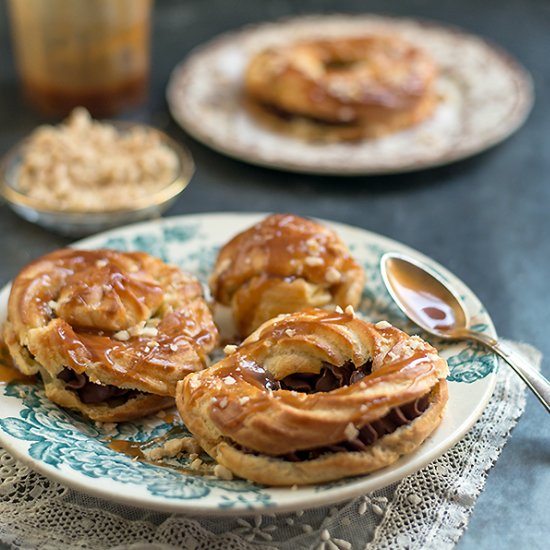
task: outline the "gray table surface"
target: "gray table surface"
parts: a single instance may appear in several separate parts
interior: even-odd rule
[[[158,0],[154,11],[152,76],[149,103],[130,117],[159,126],[189,146],[197,163],[196,177],[167,215],[215,211],[286,211],[336,220],[369,229],[406,243],[442,263],[474,289],[491,314],[500,336],[530,343],[550,357],[550,306],[547,287],[550,273],[550,46],[550,3],[543,0],[466,0],[336,1],[278,0],[229,2],[225,0]],[[306,176],[259,168],[220,156],[189,138],[170,118],[163,95],[170,70],[195,46],[223,31],[249,23],[291,14],[329,12],[368,12],[417,16],[454,24],[485,37],[507,49],[532,72],[537,97],[535,107],[524,127],[502,144],[469,160],[417,173],[378,177],[339,178]],[[457,547],[461,550],[535,548],[549,547],[550,527],[547,504],[550,491],[550,441],[547,415],[532,396],[528,396],[527,408],[488,478],[485,489],[477,501],[469,526]],[[26,106],[20,96],[12,59],[4,3],[0,3],[0,154],[45,119]],[[4,205],[0,205],[0,284],[6,283],[29,260],[68,243],[67,239],[48,232],[18,218]],[[542,371],[550,376],[550,364],[546,358]]]

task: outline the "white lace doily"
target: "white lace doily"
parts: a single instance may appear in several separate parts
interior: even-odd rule
[[[452,547],[464,531],[476,499],[484,485],[487,472],[494,463],[525,406],[525,386],[510,368],[502,367],[499,371],[494,395],[479,421],[459,443],[425,468],[393,485],[338,506],[282,515],[266,514],[245,518],[194,519],[188,516],[162,514],[124,506],[85,495],[66,488],[29,469],[0,448],[0,540],[13,548],[46,550],[79,549],[115,549],[165,550],[173,548],[196,550],[248,550],[252,548],[335,550],[365,549],[443,549]],[[528,346],[520,346],[522,350],[536,366],[540,364],[540,353]]]

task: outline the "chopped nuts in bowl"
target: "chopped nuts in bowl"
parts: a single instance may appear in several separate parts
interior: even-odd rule
[[[1,175],[0,190],[12,209],[26,219],[62,233],[74,236],[85,235],[119,225],[158,216],[171,204],[188,183],[194,170],[193,160],[189,152],[162,132],[151,127],[120,121],[99,122],[92,119],[86,110],[80,108],[74,110],[67,120],[57,126],[41,126],[6,155],[0,166]]]

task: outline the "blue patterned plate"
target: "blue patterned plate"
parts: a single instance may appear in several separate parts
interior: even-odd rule
[[[157,416],[142,421],[100,426],[61,409],[46,399],[40,384],[28,385],[16,382],[0,385],[0,444],[15,456],[43,474],[75,489],[131,505],[160,510],[198,514],[228,514],[243,515],[247,513],[292,511],[340,501],[378,489],[418,470],[457,442],[481,414],[492,393],[495,381],[496,358],[470,343],[453,344],[432,340],[450,364],[448,410],[440,427],[418,450],[379,472],[334,483],[294,489],[267,488],[240,480],[227,481],[196,475],[185,475],[175,470],[134,461],[128,456],[110,449],[107,443],[112,438],[138,442],[162,435],[170,430],[170,424]],[[165,219],[118,229],[78,242],[77,247],[88,248],[109,247],[121,250],[143,250],[189,270],[205,281],[212,267],[218,248],[233,234],[246,228],[261,218],[259,214],[203,214]],[[378,267],[379,258],[387,251],[402,251],[428,263],[458,289],[474,321],[475,329],[494,336],[495,332],[491,319],[477,298],[460,280],[431,260],[397,242],[358,228],[327,222],[335,228],[350,247],[354,255],[365,267],[368,279],[360,309],[365,318],[375,321],[385,319],[411,333],[418,332],[403,316],[392,302],[383,285]],[[5,319],[9,286],[0,292],[0,319]]]

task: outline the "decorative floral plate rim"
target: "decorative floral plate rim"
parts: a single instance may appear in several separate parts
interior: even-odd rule
[[[182,474],[174,470],[134,461],[108,448],[106,442],[111,437],[141,441],[167,432],[172,426],[157,417],[138,423],[121,423],[114,427],[98,426],[58,407],[46,399],[40,385],[27,385],[20,383],[0,384],[0,445],[31,468],[74,489],[128,505],[158,510],[201,515],[245,515],[263,512],[287,512],[339,502],[378,489],[415,472],[454,445],[469,429],[481,414],[491,395],[495,384],[496,357],[470,344],[462,343],[434,342],[448,359],[450,367],[448,409],[441,425],[416,452],[402,458],[392,466],[368,475],[310,487],[276,488],[263,487],[241,480],[226,481]],[[115,229],[78,242],[75,246],[85,248],[112,247],[144,250],[182,266],[197,274],[204,282],[217,249],[232,234],[242,230],[262,218],[266,214],[216,213],[174,217]],[[356,227],[324,221],[335,228],[367,271],[367,284],[359,311],[369,312],[364,316],[374,321],[384,318],[410,332],[419,332],[406,321],[385,290],[378,269],[379,257],[389,250],[405,252],[427,263],[455,286],[473,317],[476,329],[495,335],[491,319],[473,292],[446,269],[422,254],[396,241]],[[0,320],[5,318],[9,284],[0,293]]]
[[[444,165],[482,152],[507,138],[523,124],[533,105],[533,85],[529,72],[505,51],[482,38],[458,28],[435,21],[364,14],[333,14],[291,17],[276,21],[250,25],[218,36],[197,47],[172,70],[166,93],[169,109],[176,122],[194,138],[222,154],[261,166],[304,173],[347,176],[405,172]],[[246,63],[253,52],[279,42],[287,43],[322,32],[326,35],[362,34],[380,31],[397,34],[430,51],[440,68],[437,84],[442,99],[432,118],[415,127],[380,139],[345,144],[309,144],[304,141],[277,134],[255,122],[242,105],[242,77]]]

